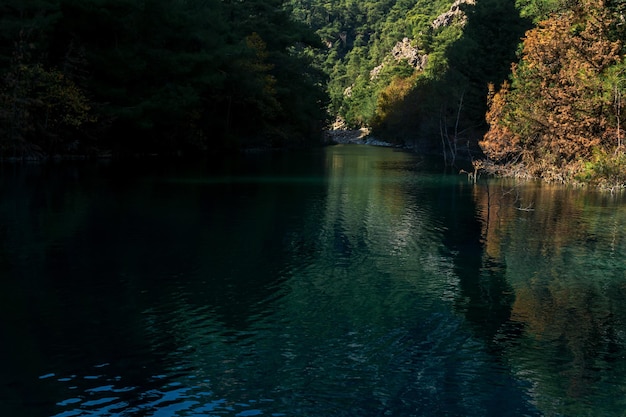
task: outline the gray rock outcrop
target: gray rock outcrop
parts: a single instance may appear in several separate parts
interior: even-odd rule
[[[426,65],[428,56],[425,54],[420,54],[419,49],[411,45],[409,38],[405,37],[402,41],[397,43],[392,50],[391,55],[398,61],[406,59],[409,65],[419,70],[423,69]]]
[[[477,0],[456,0],[451,6],[449,10],[443,13],[436,18],[432,23],[432,27],[436,30],[442,27],[450,26],[455,21],[460,23],[464,25],[467,19],[467,16],[462,9],[462,5],[475,5]]]
[[[406,60],[408,64],[417,70],[423,70],[428,62],[428,55],[420,53],[420,50],[416,47],[412,46],[408,37],[406,37],[401,41],[397,42],[395,46],[392,49],[390,56],[397,61]],[[370,71],[370,79],[375,79],[384,67],[385,63],[384,62]]]

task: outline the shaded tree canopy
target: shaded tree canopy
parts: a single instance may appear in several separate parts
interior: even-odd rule
[[[250,0],[242,2],[223,0],[152,0],[141,2],[125,0],[9,0],[1,4],[0,55],[0,148],[5,156],[48,154],[87,153],[108,150],[123,152],[162,152],[215,149],[260,144],[302,144],[314,138],[326,118],[325,76],[312,65],[312,50],[322,44],[309,27],[292,19],[281,0]]]

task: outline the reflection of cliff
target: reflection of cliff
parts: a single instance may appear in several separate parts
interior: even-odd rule
[[[507,186],[504,182],[475,187],[474,193],[483,225],[483,237],[487,253],[506,264],[506,279],[513,287],[515,294],[511,320],[523,325],[524,333],[521,342],[507,345],[506,354],[520,377],[531,380],[536,401],[545,414],[591,415],[594,403],[599,404],[610,398],[609,404],[625,406],[622,397],[626,385],[624,352],[626,348],[626,307],[623,302],[626,292],[626,265],[623,258],[626,253],[626,210],[617,201],[575,190],[544,186]]]
[[[353,264],[348,272],[357,278],[359,269],[366,261],[370,272],[374,270],[389,271],[391,265],[401,271],[412,271],[399,276],[409,281],[419,280],[425,271],[437,269],[440,257],[438,251],[439,237],[429,209],[407,182],[407,168],[415,164],[413,157],[408,154],[391,150],[347,146],[333,149],[327,156],[327,167],[329,178],[325,215],[321,230],[323,243],[329,260],[335,258],[337,263],[346,266]],[[335,244],[328,245],[329,240]]]
[[[415,315],[413,308],[417,302],[430,303],[445,299],[458,285],[456,278],[451,272],[450,261],[440,254],[441,240],[441,227],[428,204],[429,196],[421,199],[420,195],[427,187],[422,183],[429,180],[427,176],[419,178],[406,170],[415,168],[415,156],[390,149],[348,145],[328,148],[326,152],[326,169],[327,187],[316,227],[315,237],[311,237],[315,250],[308,263],[302,263],[297,259],[287,260],[295,265],[291,273],[289,300],[293,317],[302,315],[301,320],[310,324],[321,332],[329,332],[325,318],[330,308],[337,320],[368,325],[393,320],[406,314]]]
[[[395,173],[390,170],[381,175],[379,162],[371,157],[371,152],[355,157],[354,153],[359,153],[360,147],[348,147],[346,151],[329,153],[327,165],[330,180],[329,184],[325,224],[334,229],[339,228],[353,240],[358,237],[369,240],[367,244],[382,245],[384,249],[401,246],[410,230],[423,222],[413,216],[409,206],[415,202],[408,202],[402,181],[404,174],[401,170]],[[395,156],[398,164],[407,163],[409,158],[406,154],[381,150],[386,155]],[[380,240],[382,231],[388,233],[384,238],[386,242]],[[391,224],[391,233],[387,230]],[[417,224],[411,224],[414,219]]]

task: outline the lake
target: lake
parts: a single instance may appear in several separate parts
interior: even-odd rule
[[[388,148],[342,145],[307,152],[263,153],[195,161],[114,161],[0,165],[0,411],[7,416],[571,416],[624,416],[626,407],[626,197],[537,183],[481,178],[477,183],[412,154]]]

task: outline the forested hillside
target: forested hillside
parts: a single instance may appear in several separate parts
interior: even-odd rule
[[[516,49],[525,30],[531,27],[531,21],[521,17],[512,0],[394,0],[372,1],[341,0],[330,2],[319,0],[290,0],[295,18],[309,25],[319,34],[326,46],[320,58],[320,65],[329,75],[330,112],[349,127],[371,126],[376,136],[398,143],[407,144],[422,150],[445,150],[452,158],[457,153],[472,148],[474,153],[479,153],[477,143],[486,126],[484,117],[489,82],[499,84],[507,78],[511,64],[516,58]]]
[[[624,0],[456,0],[418,0],[354,1],[290,0],[294,17],[314,29],[326,46],[317,57],[318,65],[329,75],[330,113],[337,118],[337,126],[371,127],[375,136],[424,151],[442,152],[448,163],[453,165],[458,156],[479,159],[482,153],[488,157],[490,169],[501,174],[529,176],[564,182],[588,182],[611,187],[626,183],[626,160],[623,142],[624,41],[626,25]]]
[[[121,153],[173,152],[231,148],[240,146],[301,144],[312,137],[318,137],[326,118],[325,77],[312,67],[309,49],[321,46],[319,39],[309,27],[292,19],[280,0],[249,0],[245,1],[215,0],[198,1],[192,0],[4,0],[0,5],[0,149],[4,157],[35,157],[45,155],[90,154],[110,151]]]

